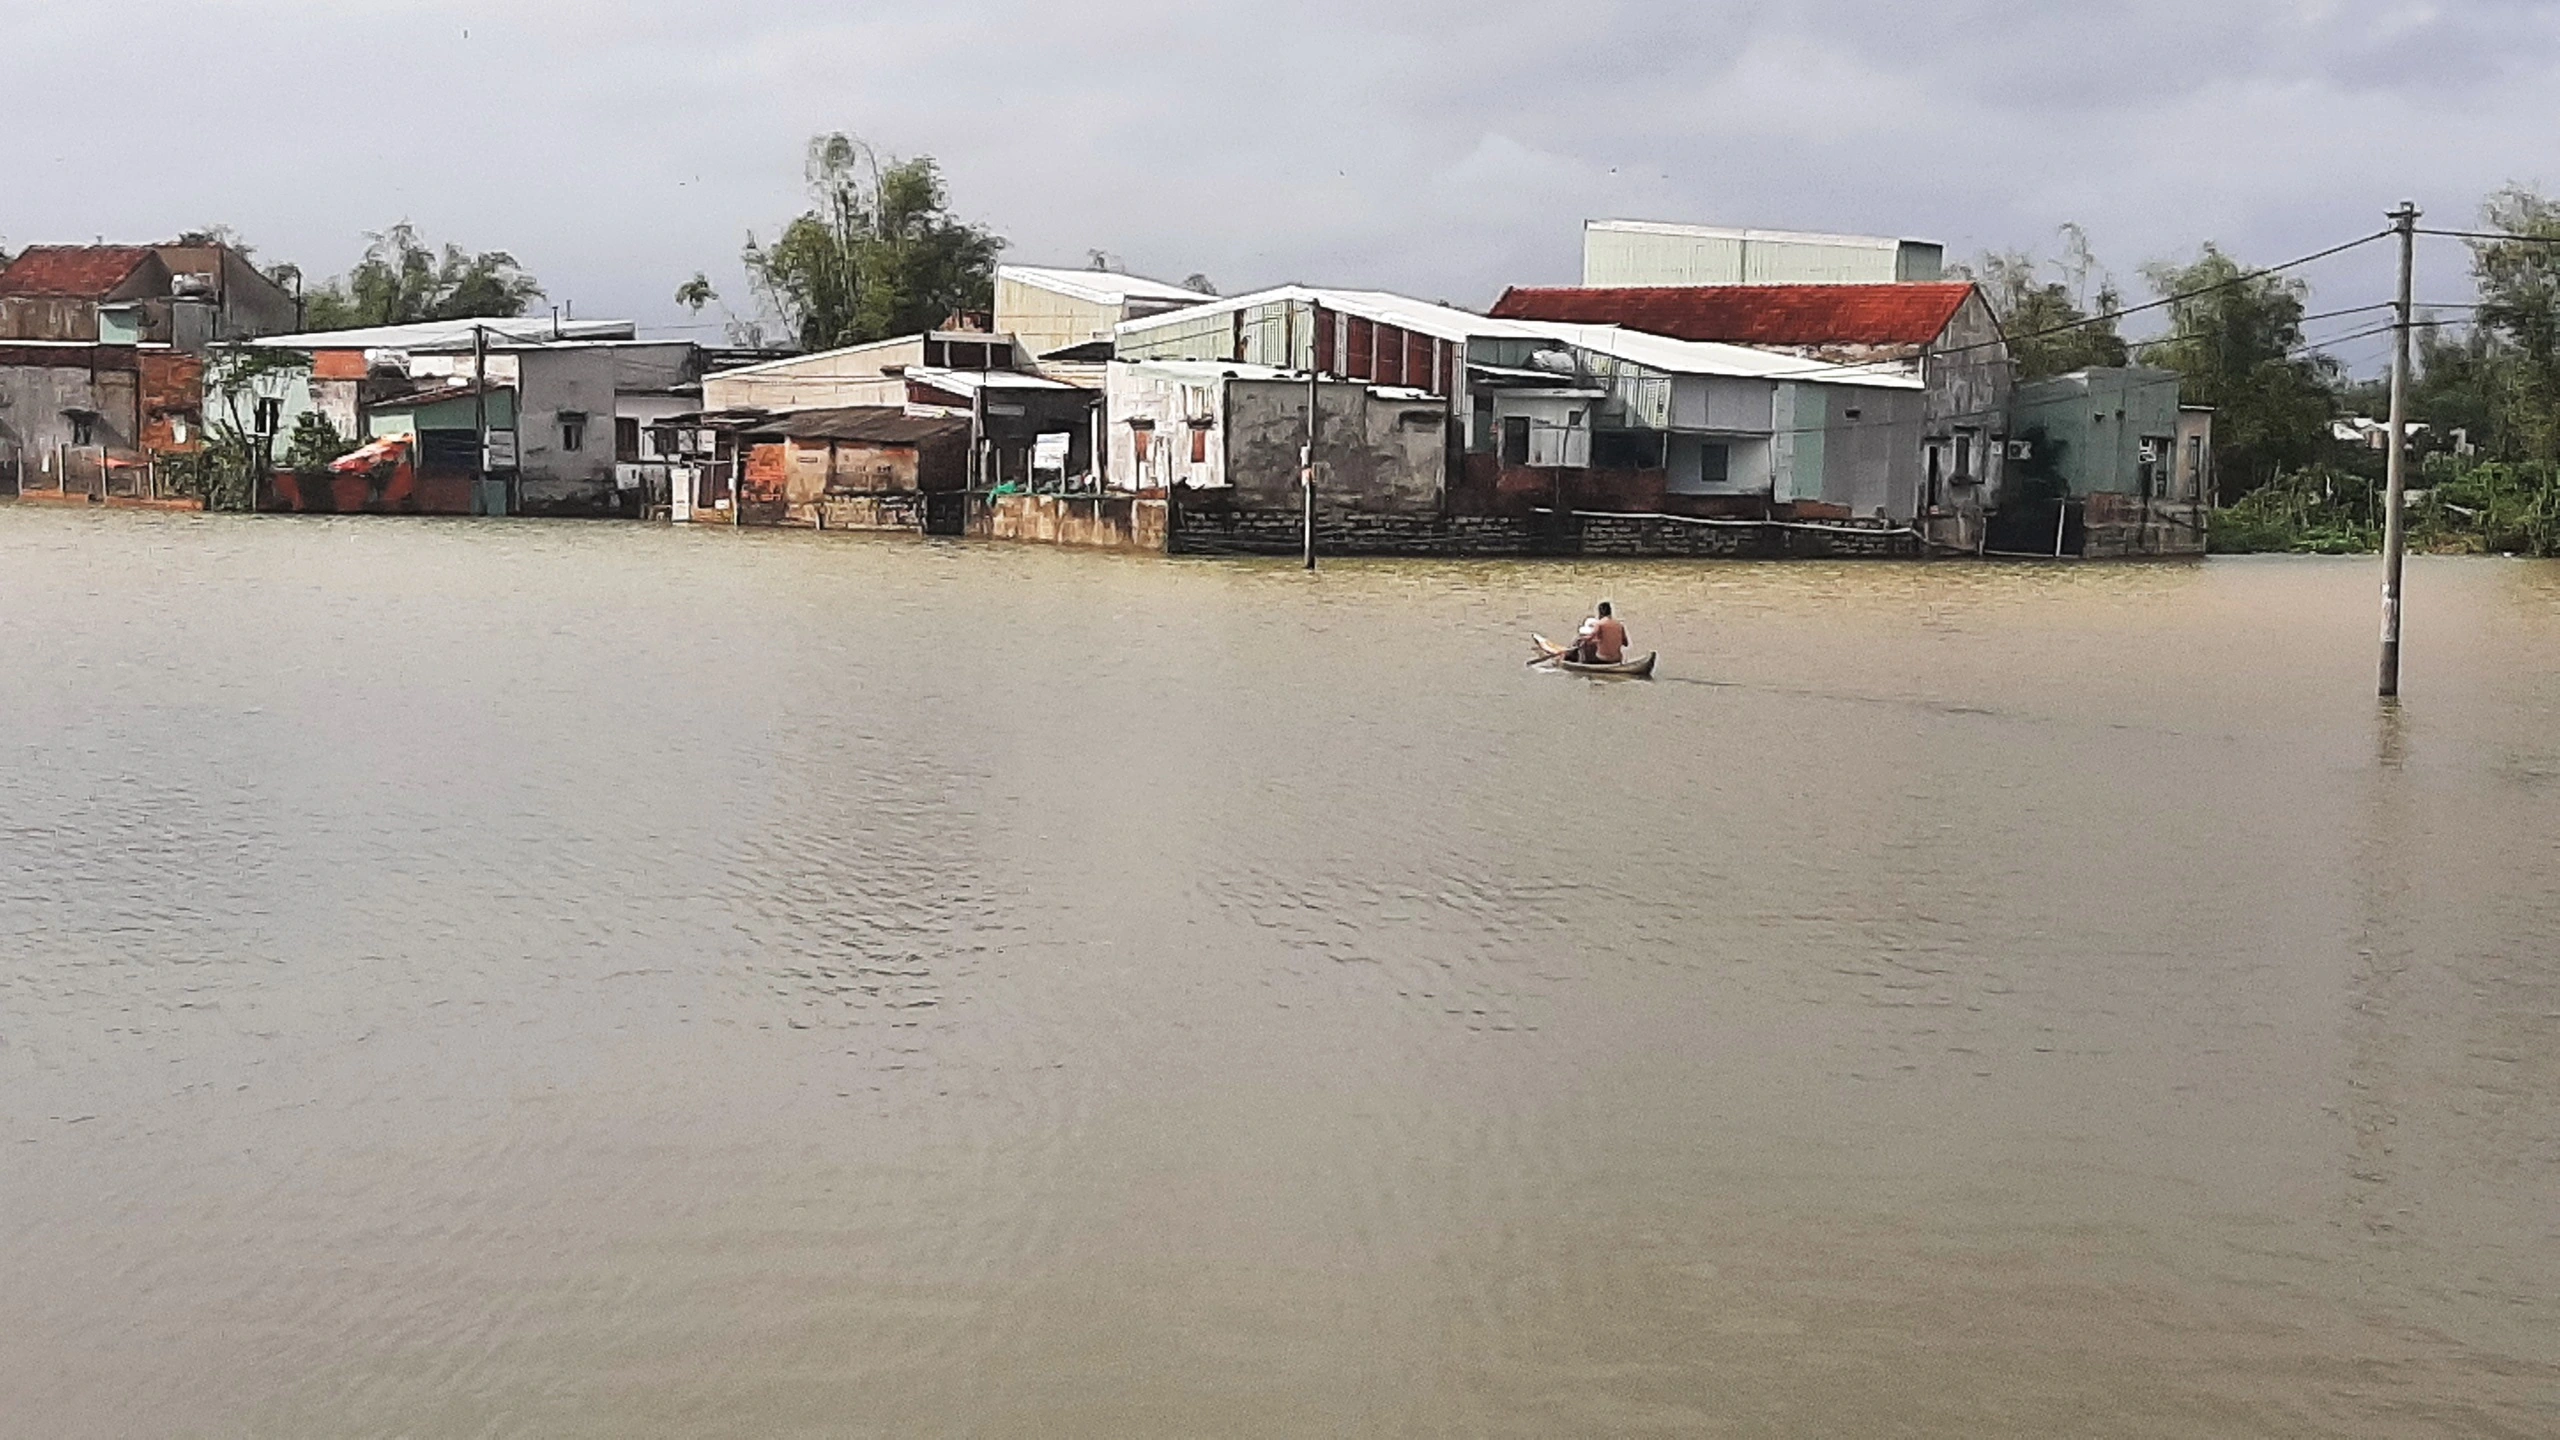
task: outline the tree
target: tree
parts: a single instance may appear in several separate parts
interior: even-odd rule
[[[2236,495],[2266,482],[2283,466],[2304,466],[2321,455],[2333,413],[2337,365],[2329,357],[2306,352],[2302,331],[2307,285],[2287,276],[2255,275],[2208,241],[2197,260],[2184,265],[2163,261],[2144,267],[2146,282],[2167,305],[2168,335],[2145,346],[2143,359],[2180,372],[2183,402],[2213,406],[2216,465],[2226,493]]]
[[[814,206],[789,223],[768,247],[749,234],[743,257],[751,282],[804,348],[824,349],[927,330],[954,313],[991,308],[995,259],[1005,242],[983,227],[960,221],[950,213],[946,188],[931,157],[883,163],[868,145],[841,132],[815,137],[808,146],[805,174]]]
[[[1211,278],[1203,272],[1193,272],[1185,278],[1183,284],[1185,288],[1204,295],[1216,296],[1220,293]]]
[[[704,307],[718,299],[717,293],[704,272],[697,271],[694,276],[677,287],[673,298],[697,318]]]
[[[522,270],[508,251],[486,251],[471,255],[449,242],[437,253],[405,219],[383,232],[369,232],[366,254],[344,279],[332,279],[307,297],[307,325],[316,330],[488,316],[518,316],[543,292],[536,279]]]
[[[2478,325],[2453,330],[2433,324],[2432,316],[2423,316],[2414,336],[2414,373],[2408,399],[2412,416],[2431,427],[2426,439],[2431,449],[2451,446],[2453,431],[2460,430],[2475,445],[2491,443],[2497,428],[2497,413],[2505,359],[2496,336]],[[2388,403],[2386,383],[2378,387],[2376,414]]]
[[[2471,241],[2478,300],[2477,322],[2495,341],[2482,353],[2494,375],[2487,386],[2503,452],[2549,464],[2560,463],[2560,242],[2560,204],[2522,186],[2509,186],[2491,195],[2481,206],[2484,226],[2517,238]]]
[[[2017,380],[2034,380],[2089,367],[2125,365],[2128,353],[2113,314],[2121,308],[2121,296],[2112,279],[2097,266],[2081,227],[2066,223],[2060,232],[2066,244],[2063,259],[2050,263],[2058,278],[2044,279],[2048,264],[2025,250],[1986,252],[1971,266],[1954,266],[1954,275],[1977,283],[2006,334]],[[2094,273],[2097,281],[2093,307],[2088,285]]]

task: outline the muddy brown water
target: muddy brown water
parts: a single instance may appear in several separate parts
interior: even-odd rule
[[[2560,566],[2498,559],[2413,562],[2406,704],[2373,702],[2374,561],[2287,558],[2144,566],[1274,564],[1149,560],[975,545],[583,526],[0,512],[0,1433],[31,1436],[1016,1434],[2545,1435],[2560,1422]],[[1561,630],[1604,594],[1663,663],[1650,686],[1524,670],[1528,629]]]

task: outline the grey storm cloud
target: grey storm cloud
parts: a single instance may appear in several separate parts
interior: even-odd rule
[[[795,213],[802,144],[818,131],[849,129],[892,153],[936,157],[963,212],[1006,235],[1016,258],[1069,264],[1100,248],[1142,274],[1208,273],[1229,290],[1292,279],[1389,288],[1479,305],[1508,283],[1572,279],[1582,218],[1606,215],[1924,235],[1956,253],[2052,245],[2057,225],[2079,222],[2119,275],[2212,238],[2246,259],[2273,260],[2367,231],[2402,194],[2460,220],[2497,184],[2544,179],[2560,104],[2560,7],[2529,3],[1838,3],[1057,4],[515,3],[18,3],[3,4],[16,93],[0,144],[0,233],[10,241],[149,237],[220,221],[317,276],[344,269],[370,231],[406,216],[435,238],[509,250],[582,313],[677,321],[672,287],[700,269],[743,306],[740,242]],[[2313,275],[2324,296],[2380,292],[2383,258],[2363,251]],[[2459,251],[2430,253],[2430,288],[2460,287]]]

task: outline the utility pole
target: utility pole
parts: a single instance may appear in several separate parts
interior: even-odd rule
[[[2394,320],[2394,347],[2390,384],[2384,537],[2384,575],[2382,587],[2381,640],[2378,694],[2387,699],[2399,694],[2402,593],[2405,541],[2406,431],[2406,396],[2410,363],[2415,225],[2420,212],[2413,202],[2404,200],[2390,215],[2399,243],[2399,265]]]
[[[489,457],[490,437],[486,390],[486,328],[476,323],[473,327],[474,405],[476,442],[472,514],[484,514],[490,474]],[[423,444],[421,435],[412,443]],[[413,457],[413,463],[424,457]]]
[[[1301,477],[1303,513],[1303,561],[1305,569],[1312,572],[1316,569],[1315,544],[1315,457],[1318,432],[1318,413],[1320,401],[1319,376],[1311,354],[1308,379],[1306,440],[1302,453]]]

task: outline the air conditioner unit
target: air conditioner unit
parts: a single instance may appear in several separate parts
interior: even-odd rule
[[[206,273],[176,273],[171,276],[171,295],[176,298],[197,299],[211,299],[215,297],[216,291],[214,276]]]
[[[2006,442],[2006,458],[2018,461],[2027,461],[2033,459],[2033,442],[2029,440],[2017,439]]]

